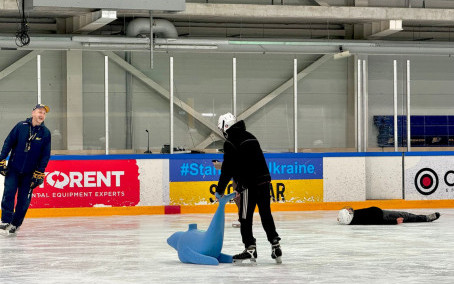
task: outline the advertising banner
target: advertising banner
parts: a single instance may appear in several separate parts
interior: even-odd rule
[[[68,161],[56,160],[51,160],[46,169],[44,183],[39,187],[34,189],[30,208],[68,208],[73,207],[118,206],[135,206],[140,200],[140,193],[139,172],[136,160],[132,159],[128,160],[72,160]]]
[[[452,156],[425,156],[419,157],[416,156],[412,157],[405,157],[405,199],[410,200],[431,200],[454,199],[454,160]]]
[[[275,202],[291,202],[295,203],[306,202],[323,202],[323,158],[267,158],[267,162],[272,178],[270,193],[270,198]],[[220,174],[220,170],[215,169],[210,159],[172,159],[170,162],[170,205],[196,205],[213,203],[215,199],[214,195]],[[233,192],[232,184],[229,185],[225,193]]]

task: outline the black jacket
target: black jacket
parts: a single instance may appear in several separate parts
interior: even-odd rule
[[[220,194],[223,194],[227,185],[232,178],[242,187],[236,190],[240,191],[245,187],[250,188],[263,183],[272,181],[271,179],[267,164],[259,143],[255,136],[246,131],[246,127],[244,121],[242,120],[234,124],[226,131],[227,135],[227,139],[224,144],[224,160],[222,166],[221,173],[216,191]]]
[[[383,210],[377,207],[370,207],[368,208],[354,210],[354,213],[353,218],[350,224],[351,225],[378,225],[397,224],[397,220],[385,220],[383,217]]]
[[[7,166],[12,168],[21,173],[32,173],[37,170],[44,173],[46,167],[50,158],[51,144],[51,135],[49,129],[43,124],[33,127],[31,118],[29,118],[24,121],[19,122],[11,131],[5,140],[0,156],[0,160],[5,160],[11,151],[11,155]],[[30,138],[30,149],[26,150],[27,146],[27,142]]]

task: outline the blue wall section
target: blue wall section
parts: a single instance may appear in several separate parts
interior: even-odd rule
[[[416,115],[410,117],[411,129],[411,146],[420,147],[441,147],[454,146],[454,116],[438,115],[424,116],[420,115]],[[380,147],[394,147],[394,116],[374,116],[374,124],[378,129],[379,133],[377,136],[377,145]],[[402,147],[407,145],[407,117],[400,115],[397,122],[398,128],[398,145]]]

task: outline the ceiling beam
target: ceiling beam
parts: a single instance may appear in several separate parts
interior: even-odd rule
[[[369,0],[354,0],[354,6],[359,7],[365,7],[369,6]]]
[[[280,85],[242,113],[236,117],[239,120],[244,120],[262,108],[284,92],[293,85],[293,77],[292,77]],[[322,56],[301,71],[297,75],[297,81],[301,80],[318,68],[324,63],[329,60],[333,58],[333,54],[328,54]],[[212,134],[194,148],[199,149],[203,149],[210,145],[213,142],[223,139],[222,137],[215,140],[215,138],[221,136],[214,136],[212,132]],[[219,131],[213,132],[215,133]]]
[[[29,23],[30,31],[34,33],[34,34],[38,34],[55,33],[57,29],[57,24],[55,23]],[[15,33],[18,31],[19,27],[17,23],[7,23],[1,22],[0,25],[0,31],[3,33]]]
[[[345,30],[340,28],[336,29],[324,28],[326,29],[302,28],[266,28],[268,29],[260,28],[252,28],[245,25],[242,27],[237,28],[223,27],[203,27],[181,26],[177,27],[178,33],[181,35],[189,35],[192,37],[203,37],[212,36],[220,38],[223,37],[232,37],[236,38],[245,37],[258,38],[256,37],[273,38],[293,37],[300,38],[344,38],[346,34]]]
[[[185,10],[185,0],[155,0],[151,1],[137,0],[130,0],[126,1],[122,0],[99,0],[95,1],[91,0],[76,0],[78,1],[70,0],[27,0],[25,4],[26,11],[47,9],[52,8],[73,8],[104,9],[109,9],[116,10],[120,9],[129,10],[141,10],[150,11],[154,10],[167,11],[181,11]]]
[[[310,21],[313,23],[321,23],[329,21],[331,23],[354,23],[400,19],[403,21],[409,21],[424,24],[425,22],[432,23],[454,23],[454,9],[428,9],[389,7],[361,7],[339,6],[310,6],[276,5],[232,4],[216,4],[194,3],[187,3],[185,11],[174,13],[167,13],[157,12],[152,14],[156,17],[177,21],[194,21],[202,19],[208,19],[212,22],[219,22],[238,21],[242,23],[306,23]]]
[[[354,39],[377,39],[395,34],[396,33],[403,31],[402,20],[390,20],[386,21],[382,21],[360,24],[354,24]]]
[[[264,97],[252,106],[247,109],[242,113],[238,117],[239,120],[244,120],[250,116],[280,95],[286,90],[292,86],[293,86],[293,76]],[[327,61],[333,58],[333,54],[327,54],[322,56],[301,71],[297,75],[297,81],[299,81],[311,73]]]
[[[390,20],[388,21],[384,21],[376,22],[372,23],[372,33],[367,37],[373,39],[377,38],[384,37],[397,33],[403,30],[402,25],[402,20]]]
[[[320,6],[330,6],[326,1],[322,0],[312,0],[315,2]]]
[[[168,100],[170,100],[170,95],[169,91],[164,88],[160,85],[147,76],[135,67],[127,62],[122,58],[113,52],[109,51],[103,51],[102,53],[119,66],[127,71],[144,83],[156,91],[163,97]],[[186,112],[208,128],[212,131],[217,133],[220,138],[222,133],[219,133],[217,127],[210,122],[205,119],[202,115],[187,104],[174,96],[174,105],[180,108]]]
[[[215,131],[217,132],[212,132],[208,137],[197,145],[196,144],[195,149],[200,150],[206,149],[208,146],[214,142],[219,141],[224,139],[223,137],[222,139],[218,133],[221,131]]]
[[[42,53],[42,51],[31,51],[33,52],[29,52],[29,53],[2,70],[0,73],[0,80],[1,80],[21,67],[30,61],[34,59],[35,59],[38,54]]]
[[[88,33],[96,30],[116,20],[117,19],[117,15],[116,11],[105,10],[96,11],[91,13],[87,13],[82,15],[66,19],[66,33]]]

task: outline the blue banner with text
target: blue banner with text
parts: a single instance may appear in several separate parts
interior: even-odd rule
[[[316,158],[267,158],[267,163],[271,176],[273,180],[285,180],[314,179],[323,179],[323,157],[318,157]],[[211,159],[170,159],[170,182],[199,181],[215,181],[219,179],[221,170],[216,170],[213,165]]]

